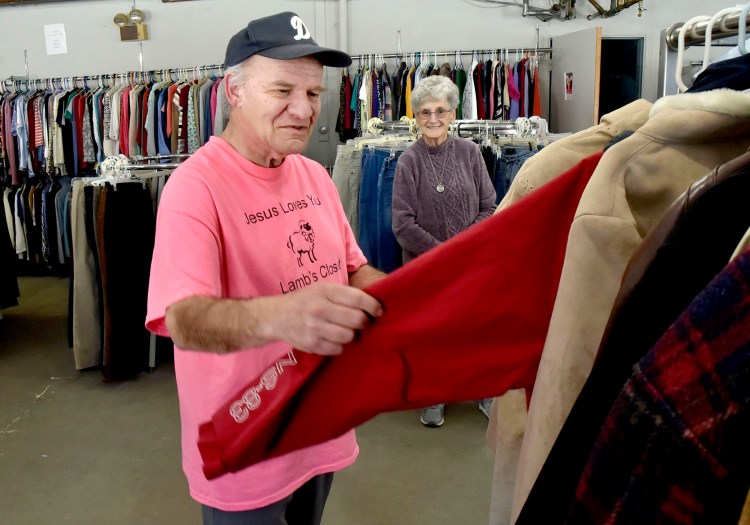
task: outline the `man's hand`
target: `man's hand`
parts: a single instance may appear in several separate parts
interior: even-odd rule
[[[341,353],[343,345],[353,340],[357,331],[365,327],[371,318],[380,317],[383,309],[376,299],[356,288],[342,284],[326,283],[318,283],[284,295],[268,296],[244,300],[224,299],[200,296],[189,297],[174,304],[167,309],[165,321],[171,336],[178,348],[223,353],[260,346],[272,342],[282,340],[303,351],[325,355],[335,355]]]
[[[376,299],[354,287],[331,283],[317,283],[303,289],[281,296],[274,297],[265,313],[267,317],[260,328],[260,332],[270,339],[280,339],[303,351],[324,355],[336,355],[341,353],[343,345],[352,341],[357,331],[366,327],[370,318],[379,317],[382,313],[382,308]]]

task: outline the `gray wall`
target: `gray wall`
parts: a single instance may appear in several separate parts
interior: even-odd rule
[[[650,100],[657,98],[659,30],[699,14],[708,15],[735,4],[721,0],[643,0],[647,11],[639,19],[635,6],[610,19],[589,21],[584,17],[594,11],[585,0],[578,0],[578,19],[565,22],[555,20],[543,23],[532,17],[522,18],[520,7],[482,7],[470,0],[347,0],[348,22],[342,39],[339,29],[339,15],[343,4],[338,0],[196,0],[166,4],[158,0],[81,0],[67,2],[0,7],[0,78],[25,75],[24,48],[27,52],[30,78],[123,72],[140,69],[140,44],[119,42],[119,30],[112,21],[116,13],[129,11],[134,5],[147,13],[150,40],[141,44],[144,70],[172,67],[185,67],[222,63],[227,39],[253,18],[285,10],[295,11],[306,21],[318,43],[333,47],[346,46],[349,53],[392,53],[397,51],[399,29],[402,51],[442,51],[534,46],[537,25],[540,29],[542,47],[548,44],[548,38],[597,25],[603,26],[603,36],[645,36],[643,95]],[[328,126],[332,133],[313,136],[308,154],[321,162],[332,163],[338,139],[333,131],[338,103],[338,71],[328,70],[327,75],[329,90],[320,124]],[[63,55],[46,55],[43,25],[56,23],[65,24],[68,52]],[[547,0],[531,0],[531,6],[548,6]]]

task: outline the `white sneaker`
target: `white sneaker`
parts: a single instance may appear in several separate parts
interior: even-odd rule
[[[428,427],[435,428],[442,426],[444,423],[444,410],[445,404],[437,404],[423,409],[421,415],[420,420],[423,425]]]
[[[479,410],[483,413],[488,420],[490,417],[490,412],[492,404],[493,398],[485,398],[479,401],[478,406]]]

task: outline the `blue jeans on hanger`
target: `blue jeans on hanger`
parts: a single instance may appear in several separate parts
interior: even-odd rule
[[[389,155],[384,161],[378,177],[378,196],[377,207],[378,221],[377,225],[378,267],[388,274],[402,265],[402,253],[401,248],[396,239],[392,229],[392,203],[393,185],[396,168],[400,152],[388,153]]]
[[[373,267],[379,267],[378,260],[378,187],[379,175],[384,162],[390,155],[389,151],[366,148],[362,154],[360,193],[358,206],[359,212],[359,226],[358,243],[369,263]]]
[[[507,192],[516,175],[525,161],[536,153],[537,149],[529,149],[527,145],[517,147],[503,147],[502,152],[497,164],[496,190],[498,203]]]

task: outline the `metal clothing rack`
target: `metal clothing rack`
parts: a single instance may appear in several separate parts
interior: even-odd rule
[[[714,22],[711,32],[712,39],[714,40],[737,36],[739,31],[740,13],[729,13],[721,17]],[[701,21],[693,22],[686,30],[684,41],[686,47],[700,44],[704,44],[709,21]],[[684,23],[676,23],[665,31],[663,39],[670,50],[675,51],[678,49],[678,34]],[[746,16],[746,29],[750,29],[750,18]]]
[[[157,164],[156,163],[152,164],[129,164],[125,166],[128,171],[137,170],[142,170],[146,171],[175,169],[181,165],[181,163],[161,163]]]
[[[164,163],[150,164],[141,162],[174,157],[184,158],[190,156],[190,154],[166,154],[168,155],[138,156],[127,158],[123,155],[106,157],[108,158],[104,160],[114,159],[121,163],[115,167],[114,163],[103,170],[100,177],[93,178],[81,177],[77,177],[72,180],[84,180],[88,183],[94,185],[108,183],[112,183],[116,187],[117,183],[129,183],[142,180],[149,177],[148,173],[142,179],[140,175],[129,173],[134,170],[154,171],[167,170],[172,170],[181,165],[178,163],[172,163],[168,164]],[[154,372],[156,365],[156,336],[151,332],[149,343],[149,371]],[[168,173],[162,173],[157,176],[162,176],[169,175]]]
[[[376,53],[367,53],[351,54],[352,58],[362,60],[366,57],[391,58],[404,59],[412,56],[417,57],[428,58],[438,56],[461,56],[484,55],[490,55],[499,51],[505,51],[521,53],[552,54],[553,48],[541,48],[535,47],[533,48],[502,48],[464,51],[440,51],[418,52]]]
[[[79,82],[85,85],[87,81],[94,80],[100,83],[104,80],[109,79],[126,79],[131,78],[135,80],[150,78],[164,77],[167,75],[185,75],[191,73],[196,76],[207,73],[210,71],[219,70],[219,76],[223,76],[224,68],[224,64],[212,64],[199,66],[176,68],[154,69],[146,71],[133,71],[121,73],[108,73],[89,75],[49,77],[45,78],[11,77],[3,80],[2,87],[11,87],[20,85],[31,86],[54,86],[55,82],[61,87],[65,83],[70,82],[75,88],[75,84]]]
[[[446,56],[451,55],[455,57],[457,63],[459,56],[479,55],[492,54],[502,51],[513,51],[520,53],[551,54],[553,48],[540,48],[539,44],[540,38],[540,27],[536,26],[535,34],[536,42],[534,48],[501,48],[478,50],[468,50],[464,51],[458,50],[437,52],[439,51],[428,51],[402,52],[401,43],[401,29],[397,31],[397,53],[377,53],[379,54],[367,53],[351,54],[351,58],[357,58],[362,62],[365,57],[376,57],[379,59],[391,58],[404,59],[408,57],[437,57],[437,55],[442,55]]]
[[[143,156],[137,155],[129,158],[126,167],[127,171],[138,170],[148,170],[171,169],[175,169],[181,165],[181,161],[192,156],[188,153],[177,153],[173,154],[160,154],[149,156]],[[163,163],[160,161],[169,159],[177,159],[179,162]]]
[[[484,133],[496,135],[517,136],[535,136],[542,131],[537,121],[524,118],[521,122],[500,120],[455,120],[450,127],[450,132],[458,136],[473,135]],[[383,121],[377,118],[372,118],[368,123],[367,130],[376,133],[394,133],[413,134],[415,126],[415,121],[411,119],[403,119],[399,121]]]
[[[739,12],[741,8],[737,8],[737,11],[729,12],[720,16],[697,18],[690,21],[684,31],[683,47],[686,49],[691,46],[703,46],[710,25],[710,33],[712,46],[723,47],[733,47],[738,44],[736,37],[741,33],[745,33],[750,26],[750,19]],[[675,94],[679,91],[674,75],[677,68],[682,68],[682,64],[678,64],[679,34],[685,23],[679,22],[661,31],[660,46],[658,97]],[[745,25],[741,32],[740,23],[744,17]]]
[[[187,153],[177,153],[173,154],[158,154],[149,156],[145,156],[137,155],[130,157],[130,162],[140,163],[140,162],[156,160],[157,162],[163,159],[176,158],[181,159],[190,157],[193,154]]]
[[[520,119],[517,121],[493,120],[458,120],[452,123],[451,127],[458,136],[462,136],[462,132],[467,132],[472,135],[480,133],[484,133],[496,135],[514,135],[523,136],[534,135],[539,131],[539,127],[537,123],[528,119]]]

